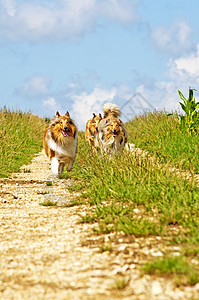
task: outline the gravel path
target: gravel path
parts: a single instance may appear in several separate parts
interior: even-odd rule
[[[95,236],[92,231],[92,225],[79,223],[79,214],[85,213],[89,208],[85,206],[63,207],[75,197],[75,193],[69,193],[68,187],[72,184],[72,180],[63,180],[52,177],[49,167],[49,162],[43,152],[35,157],[29,166],[24,166],[22,173],[14,174],[8,179],[0,179],[0,267],[0,300],[11,300],[32,299],[36,300],[45,299],[67,300],[130,299],[166,300],[177,299],[199,299],[199,283],[193,287],[186,287],[176,288],[170,279],[150,277],[149,275],[141,276],[139,269],[140,264],[149,256],[162,256],[167,249],[162,250],[161,237],[142,238],[129,240],[125,236],[114,234]],[[57,202],[57,206],[42,206],[48,201]],[[100,251],[103,245],[109,247],[111,251]],[[173,247],[173,252],[178,253],[179,248]],[[49,181],[54,184],[48,185]]]

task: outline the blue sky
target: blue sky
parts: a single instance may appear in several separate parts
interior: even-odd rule
[[[199,0],[149,0],[28,0],[0,0],[0,63],[1,67],[0,84],[0,107],[6,106],[11,109],[19,109],[25,111],[29,111],[41,116],[53,117],[58,109],[62,114],[68,110],[80,129],[84,129],[86,121],[92,117],[92,113],[102,112],[104,102],[113,102],[119,105],[123,111],[122,117],[124,121],[131,118],[135,115],[154,108],[159,109],[175,110],[179,108],[179,101],[178,88],[187,96],[189,87],[198,89],[199,81],[199,24],[198,20]],[[195,92],[196,99],[199,92]]]

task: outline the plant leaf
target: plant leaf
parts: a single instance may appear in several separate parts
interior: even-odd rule
[[[187,100],[182,93],[178,90],[178,92],[180,96],[180,97],[184,102],[186,105]]]
[[[181,102],[178,103],[180,104],[182,109],[186,112],[186,106]]]

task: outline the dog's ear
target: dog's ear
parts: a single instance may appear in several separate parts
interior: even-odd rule
[[[97,117],[96,116],[94,112],[93,114],[93,118]]]
[[[68,111],[67,111],[65,115],[69,117],[70,117],[70,115]]]
[[[58,117],[60,117],[60,115],[58,111],[56,113],[57,118]]]

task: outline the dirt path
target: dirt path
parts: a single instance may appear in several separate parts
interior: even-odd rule
[[[142,238],[129,240],[124,237],[114,234],[95,236],[92,232],[92,225],[78,223],[79,219],[79,213],[83,213],[89,208],[85,206],[65,207],[63,206],[76,196],[66,189],[73,183],[69,180],[62,180],[53,178],[49,169],[49,162],[43,152],[34,158],[29,166],[23,167],[25,171],[14,175],[9,179],[0,179],[0,187],[0,281],[0,300],[11,300],[32,299],[36,300],[45,299],[71,300],[126,299],[170,300],[175,299],[199,299],[199,284],[192,287],[175,288],[171,280],[153,278],[148,275],[140,276],[139,266],[147,256],[162,256],[167,249],[162,250],[161,237]],[[51,207],[39,205],[48,201],[57,202],[57,206]],[[99,251],[103,245],[109,247],[111,251]],[[173,246],[173,252],[178,253],[179,248]],[[49,187],[46,183],[50,181],[54,182]],[[139,214],[138,209],[135,213]],[[124,289],[120,288],[125,285]]]

